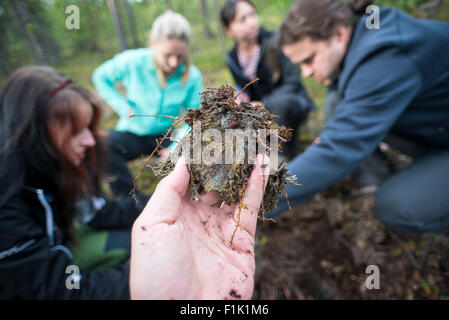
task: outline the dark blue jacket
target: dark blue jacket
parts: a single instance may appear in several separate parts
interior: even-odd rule
[[[287,185],[288,198],[292,206],[296,205],[340,180],[355,170],[362,160],[369,156],[389,132],[409,139],[428,148],[449,149],[449,24],[430,20],[420,20],[413,18],[394,8],[380,9],[380,29],[369,29],[365,26],[366,16],[361,17],[356,26],[344,60],[338,82],[338,91],[342,99],[336,109],[335,114],[320,134],[321,143],[312,145],[288,164],[289,172],[296,175],[302,187]],[[278,204],[278,209],[269,215],[273,217],[285,211],[289,208],[283,195]]]

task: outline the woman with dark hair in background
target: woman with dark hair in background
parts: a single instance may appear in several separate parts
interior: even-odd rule
[[[275,38],[275,33],[267,30],[259,26],[258,18],[255,7],[249,0],[228,0],[221,9],[221,20],[226,30],[227,35],[235,40],[235,44],[227,56],[227,64],[239,89],[243,88],[246,84],[259,77],[259,80],[247,88],[239,97],[244,101],[261,101],[273,113],[279,116],[278,123],[293,129],[293,138],[285,144],[284,156],[289,160],[297,154],[297,142],[298,126],[305,121],[310,110],[316,109],[301,82],[300,71],[281,51],[275,49],[272,42]]]
[[[372,1],[353,0],[346,3],[336,0],[303,0],[297,2],[288,10],[280,29],[280,45],[284,53],[296,64],[300,65],[304,75],[326,85],[331,85],[334,80],[341,100],[335,108],[335,112],[321,133],[319,139],[286,167],[297,176],[303,187],[287,187],[289,201],[296,205],[340,180],[355,170],[362,161],[372,154],[382,140],[399,151],[413,157],[413,164],[387,178],[379,187],[375,195],[375,210],[377,217],[393,230],[409,234],[418,234],[441,231],[449,226],[449,123],[449,36],[449,23],[435,21],[415,19],[394,8],[380,8],[378,19],[371,20],[371,14],[364,13]],[[282,196],[278,210],[270,216],[279,214],[287,209],[287,200]],[[371,24],[380,21],[377,27]]]

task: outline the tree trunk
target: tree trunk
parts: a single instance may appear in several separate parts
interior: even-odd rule
[[[135,17],[132,7],[129,3],[128,0],[124,0],[124,3],[125,9],[130,27],[130,29],[133,41],[133,46],[137,49],[140,45],[138,38],[137,28],[136,24]]]
[[[121,51],[126,50],[127,46],[124,32],[123,28],[117,9],[115,2],[115,0],[107,0],[107,5],[108,3],[109,10],[114,22],[114,24],[119,41],[119,43]]]
[[[208,11],[207,4],[206,0],[200,0],[201,16],[202,14],[203,22],[203,27],[206,38],[210,39],[214,37],[214,35],[209,26],[209,16]]]
[[[97,41],[97,37],[94,35],[98,34],[98,30],[97,25],[98,21],[96,22],[93,14],[92,13],[90,5],[88,5],[83,8],[86,13],[87,19],[86,23],[87,23],[91,35],[89,38],[89,42],[90,42],[89,46],[89,50],[93,52],[103,52],[102,48],[100,46]]]
[[[8,56],[8,51],[7,44],[5,45],[6,44],[2,41],[0,41],[0,73],[6,78],[9,74],[9,70],[8,65],[9,61]]]
[[[443,0],[432,0],[422,4],[419,8],[420,12],[421,11],[425,18],[435,18],[437,14],[443,3]]]
[[[25,4],[21,7],[25,14],[29,17],[29,24],[36,26],[35,36],[41,48],[46,62],[51,62],[59,61],[59,52],[60,50],[59,45],[54,38],[51,32],[49,27],[48,22],[42,14],[38,12],[34,12]]]
[[[21,1],[11,1],[10,5],[12,16],[16,23],[16,25],[27,41],[26,41],[34,60],[36,64],[46,64],[47,62],[42,48],[35,34],[27,29],[27,25],[29,24],[30,20],[29,12],[24,7],[24,3]]]
[[[33,6],[29,7],[29,3],[22,1],[18,1],[17,12],[20,18],[25,19],[26,24],[29,25],[35,26],[34,31],[28,31],[33,35],[36,40],[38,45],[41,49],[43,58],[45,63],[59,61],[59,53],[60,49],[58,44],[54,38],[51,32],[49,27],[48,22],[42,12],[40,12],[38,8],[37,11],[33,11]]]
[[[225,50],[225,41],[223,28],[222,26],[219,11],[220,13],[220,9],[219,5],[218,0],[214,0],[214,7],[216,12],[216,16],[218,25],[218,40],[221,52],[224,54],[226,53]]]
[[[173,6],[172,5],[171,0],[165,0],[166,6],[167,9],[172,10],[173,10]]]

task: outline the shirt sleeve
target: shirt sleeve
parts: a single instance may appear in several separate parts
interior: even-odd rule
[[[287,193],[290,204],[295,206],[317,193],[329,187],[354,171],[363,159],[370,155],[393,126],[402,113],[421,90],[422,81],[421,76],[413,62],[396,48],[390,48],[370,58],[357,68],[348,83],[342,99],[336,109],[335,114],[320,134],[320,143],[311,145],[304,153],[298,156],[287,165],[288,172],[295,175],[302,186],[286,185]],[[278,208],[266,217],[272,217],[277,216],[288,209],[286,198],[283,194],[279,199]]]
[[[119,91],[115,86],[115,84],[122,81],[127,78],[129,71],[130,58],[128,52],[124,52],[114,56],[113,58],[105,62],[96,69],[93,73],[92,80],[100,97],[121,117],[126,117],[132,107],[127,100]]]

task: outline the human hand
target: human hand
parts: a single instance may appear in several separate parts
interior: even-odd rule
[[[269,173],[269,157],[259,155],[256,159],[255,165],[242,199],[243,205],[222,205],[221,208],[214,206],[218,198],[213,192],[205,194],[197,201],[192,201],[188,189],[190,176],[183,158],[178,161],[172,173],[162,180],[145,208],[134,224],[132,232],[132,243],[130,273],[130,290],[132,299],[250,299],[254,288],[255,257],[254,252],[254,239],[258,213],[261,204]]]

